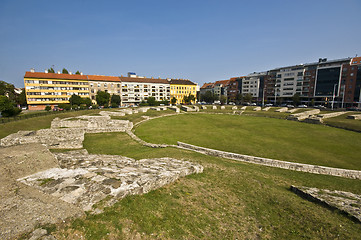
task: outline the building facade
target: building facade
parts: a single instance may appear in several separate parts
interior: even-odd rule
[[[92,75],[87,75],[87,78],[89,82],[90,96],[91,99],[93,104],[96,104],[96,96],[97,92],[102,91],[109,93],[111,95],[117,95],[121,96],[121,91],[122,87],[121,86],[121,82],[119,77],[112,76]]]
[[[24,80],[25,90],[26,94],[26,98],[29,110],[44,110],[46,106],[50,106],[53,108],[62,103],[69,103],[69,99],[73,94],[78,95],[83,98],[89,97],[89,86],[87,76],[82,75],[62,74],[30,71],[25,73]]]
[[[156,101],[160,101],[165,100],[170,101],[170,84],[167,79],[153,78],[149,78],[134,76],[125,77],[121,76],[120,78],[121,82],[121,98],[122,106],[129,106],[136,105],[143,101],[146,101],[148,97],[154,97]]]
[[[180,104],[184,102],[184,97],[186,96],[193,95],[195,100],[190,103],[195,103],[197,98],[197,84],[194,83],[189,80],[177,79],[170,79],[169,84],[170,82],[170,99],[176,98],[176,104]]]

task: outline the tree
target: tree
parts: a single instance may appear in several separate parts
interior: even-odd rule
[[[82,98],[82,104],[84,104],[88,107],[90,107],[92,104],[92,102],[90,98],[88,97],[86,98]]]
[[[174,96],[171,100],[171,104],[176,104],[177,100]]]
[[[48,73],[55,73],[54,69],[51,67],[52,68],[48,69]]]
[[[244,95],[243,98],[245,102],[251,102],[252,98],[253,98],[252,94],[248,93]]]
[[[76,106],[74,105],[78,106],[81,105],[83,100],[82,99],[79,95],[77,95],[73,94],[69,99],[69,104],[70,102],[71,106]]]
[[[301,94],[297,93],[295,94],[294,94],[292,98],[294,106],[295,105],[299,105],[300,101],[300,95]]]
[[[206,91],[205,93],[200,96],[201,101],[203,101],[209,103],[213,103],[214,101],[215,99],[216,101],[216,96],[210,91]]]
[[[58,103],[58,108],[61,108],[65,110],[70,110],[71,109],[71,105],[69,104],[64,103],[60,103],[59,105]]]
[[[220,97],[220,100],[221,104],[227,103],[226,102],[227,98],[223,95]]]
[[[21,111],[21,109],[14,107],[14,103],[7,97],[2,95],[0,95],[0,111],[2,116],[5,117],[10,117],[18,115]]]
[[[149,106],[156,106],[157,104],[157,100],[156,102],[155,97],[148,97],[147,102]]]
[[[65,74],[69,74],[68,70],[64,68],[63,67],[62,73]]]
[[[26,106],[27,105],[26,96],[25,89],[23,88],[21,93],[16,96],[16,100],[15,101],[16,103],[22,106]]]
[[[184,96],[184,97],[183,99],[184,103],[188,104],[192,103],[195,99],[194,95],[189,94],[188,96]]]
[[[50,107],[49,105],[45,107],[46,112],[47,111],[50,111],[51,109],[51,105]]]
[[[315,103],[313,98],[311,101],[311,106],[314,106]]]
[[[14,101],[16,98],[15,88],[13,84],[8,83],[4,81],[0,81],[0,95],[3,95],[8,97],[10,101]]]
[[[243,95],[239,93],[236,95],[236,104],[242,103],[243,99]]]
[[[96,95],[96,100],[98,105],[103,106],[108,106],[110,98],[110,94],[106,92],[102,91],[98,91]]]
[[[111,97],[111,101],[112,107],[118,107],[120,104],[121,100],[119,95],[117,95],[113,94]]]
[[[75,74],[80,75],[82,74],[78,71],[77,70]]]

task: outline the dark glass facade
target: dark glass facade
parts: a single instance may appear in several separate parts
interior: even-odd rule
[[[361,66],[358,66],[357,74],[356,83],[354,95],[354,100],[355,102],[359,102],[360,98],[361,82]]]
[[[332,96],[333,94],[334,89],[334,85],[337,84],[336,89],[335,95],[338,96],[337,91],[339,86],[340,72],[341,67],[331,67],[333,68],[318,69],[317,74],[317,80],[316,87],[315,96]]]

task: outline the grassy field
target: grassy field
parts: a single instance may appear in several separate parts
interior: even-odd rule
[[[296,162],[352,169],[361,169],[361,160],[360,155],[361,137],[360,133],[319,125],[268,118],[245,116],[224,115],[186,114],[188,115],[174,116],[157,119],[146,122],[137,127],[135,133],[142,139],[148,142],[174,144],[179,141],[205,147],[243,154]]]
[[[142,146],[135,142],[123,133],[106,133],[104,134],[87,134],[85,139],[84,146],[90,153],[118,154],[139,159],[151,157],[162,157],[167,156],[201,163],[205,168],[203,173],[182,178],[175,183],[141,196],[129,196],[110,207],[105,209],[104,213],[84,217],[59,226],[54,233],[58,239],[214,239],[361,239],[361,226],[338,212],[300,198],[289,190],[290,185],[299,185],[322,188],[343,190],[361,194],[361,185],[359,180],[355,180],[297,172],[237,162],[173,148],[157,149]]]
[[[142,116],[154,117],[163,116],[161,115],[172,114],[176,112],[172,110],[166,110],[158,111],[149,109],[146,113],[143,113],[141,112],[129,115],[121,116],[112,116],[112,119],[129,120],[133,122],[135,124],[145,119]]]

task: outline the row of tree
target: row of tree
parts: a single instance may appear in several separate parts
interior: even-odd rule
[[[48,73],[55,73],[55,71],[52,67],[48,69]],[[69,71],[67,69],[63,68],[62,73],[65,74],[69,74]],[[78,71],[74,74],[80,75],[82,74]]]
[[[23,91],[19,94],[15,92],[15,88],[13,84],[10,84],[3,81],[0,81],[0,111],[2,116],[5,117],[10,117],[18,115],[21,111],[22,110],[16,106],[25,106],[26,104],[26,100],[25,93],[24,89],[21,90]]]

